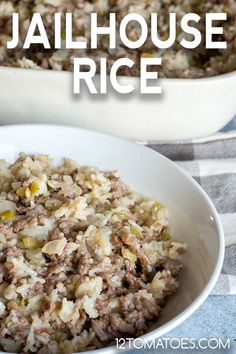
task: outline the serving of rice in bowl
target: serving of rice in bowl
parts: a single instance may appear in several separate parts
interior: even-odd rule
[[[165,333],[189,316],[207,296],[218,276],[223,258],[222,231],[213,206],[201,190],[175,166],[155,152],[116,138],[72,128],[49,126],[14,126],[0,129],[1,152],[0,173],[0,275],[0,343],[2,352],[27,353],[73,353],[106,347],[115,344],[116,338],[126,338],[143,336],[145,340]],[[155,160],[152,155],[158,156],[155,173],[152,166],[148,171],[147,164]],[[167,209],[164,205],[170,206],[170,225]],[[155,189],[150,198],[149,188]],[[63,148],[55,143],[63,141]],[[23,132],[26,139],[19,139]],[[195,224],[191,219],[195,213]],[[209,221],[209,212],[213,219]],[[196,216],[196,209],[201,207]],[[55,164],[51,156],[56,158]],[[116,164],[118,171],[114,170]]]

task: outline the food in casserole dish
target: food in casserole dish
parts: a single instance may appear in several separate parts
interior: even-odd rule
[[[93,348],[99,348],[114,343],[115,338],[140,336],[148,331],[153,323],[157,321],[168,296],[176,291],[178,284],[177,277],[182,267],[180,260],[186,249],[187,245],[183,243],[172,241],[168,225],[167,210],[164,206],[133,191],[122,182],[115,171],[103,172],[91,167],[82,167],[67,158],[61,165],[55,167],[48,155],[37,155],[31,156],[22,154],[12,166],[3,161],[0,162],[0,344],[3,351],[34,353],[71,353]]]
[[[132,68],[124,67],[119,69],[119,74],[123,75],[140,76],[139,62],[141,57],[162,57],[162,67],[157,69],[161,77],[197,78],[222,74],[236,70],[236,5],[234,0],[213,0],[208,1],[196,0],[191,1],[167,0],[163,1],[149,0],[142,1],[128,0],[98,0],[90,1],[78,0],[74,1],[62,0],[33,0],[29,1],[21,0],[8,1],[0,1],[0,65],[13,66],[27,68],[40,68],[60,70],[72,70],[74,57],[89,57],[95,60],[99,72],[99,60],[102,56],[108,59],[108,68],[110,68],[113,62],[119,58],[128,57],[138,64]],[[20,45],[16,50],[6,50],[6,44],[11,38],[11,16],[14,11],[20,13],[21,28],[21,39],[24,40],[32,14],[36,12],[41,14],[51,43],[54,43],[54,22],[53,17],[55,13],[73,13],[74,21],[74,40],[90,39],[90,14],[94,12],[98,13],[100,20],[99,26],[108,26],[108,13],[116,12],[119,23],[126,14],[135,12],[142,15],[150,25],[150,13],[158,13],[158,32],[163,40],[168,38],[168,30],[169,12],[177,13],[177,40],[174,46],[168,50],[157,50],[149,39],[141,49],[135,50],[128,49],[118,42],[118,49],[109,50],[109,42],[107,37],[100,36],[99,49],[95,50],[72,50],[54,49],[46,50],[40,45],[33,45],[30,50],[23,50]],[[203,35],[205,30],[204,14],[208,12],[227,12],[227,21],[223,21],[224,35],[218,35],[218,39],[227,42],[228,48],[219,50],[206,49],[203,41],[198,48],[194,50],[183,49],[179,44],[184,35],[180,28],[180,21],[183,15],[191,12],[199,14],[202,18],[201,22],[197,25]],[[133,40],[139,38],[140,28],[130,24],[129,31],[129,38]],[[117,29],[117,37],[120,35]]]

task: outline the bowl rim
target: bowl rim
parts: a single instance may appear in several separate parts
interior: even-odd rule
[[[218,75],[206,77],[196,78],[159,78],[157,79],[167,83],[171,83],[172,85],[177,84],[193,85],[205,83],[206,84],[217,83],[221,84],[223,82],[231,80],[236,79],[236,70],[226,73]],[[36,76],[40,73],[44,75],[50,74],[48,75],[63,76],[68,76],[68,74],[73,74],[73,71],[46,69],[42,69],[24,68],[16,67],[0,66],[0,76],[2,72],[10,72],[14,73],[19,72],[26,73],[35,73]],[[117,77],[125,82],[128,80],[135,83],[135,82],[139,81],[139,77],[127,76],[118,76]],[[101,76],[96,73],[95,78],[97,79]]]
[[[225,247],[223,227],[218,213],[213,203],[208,195],[200,185],[186,172],[182,168],[172,161],[158,152],[148,147],[127,139],[118,137],[110,134],[102,133],[95,131],[66,125],[54,124],[14,124],[10,125],[4,125],[0,127],[0,135],[4,130],[8,131],[12,129],[35,129],[39,128],[46,129],[59,129],[75,131],[81,131],[87,134],[96,135],[106,138],[111,138],[118,142],[138,148],[147,150],[154,155],[159,155],[159,158],[163,159],[170,165],[178,170],[182,176],[190,182],[196,190],[196,192],[200,193],[210,210],[211,210],[215,225],[218,238],[218,254],[215,266],[210,278],[202,291],[188,307],[178,315],[166,323],[155,329],[143,335],[138,337],[145,343],[149,342],[162,336],[178,326],[196,311],[206,299],[215,285],[220,274],[223,263]],[[113,346],[72,354],[111,354],[118,350],[114,344]],[[122,351],[132,350],[132,345],[126,348]],[[3,354],[11,354],[4,352],[0,352]]]

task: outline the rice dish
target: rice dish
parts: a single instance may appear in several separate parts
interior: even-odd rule
[[[166,0],[162,1],[150,0],[139,1],[135,0],[95,0],[91,1],[77,0],[73,1],[65,0],[9,0],[0,2],[0,65],[34,69],[73,70],[73,57],[86,58],[92,58],[97,64],[97,69],[99,73],[99,61],[101,57],[107,58],[109,71],[115,60],[126,57],[132,59],[137,65],[131,68],[125,67],[120,68],[118,74],[128,76],[140,76],[139,62],[141,57],[162,57],[162,66],[152,70],[158,70],[159,77],[190,78],[198,78],[219,75],[236,70],[236,4],[234,0],[221,1],[217,0],[206,1],[200,0]],[[177,41],[171,49],[165,50],[157,50],[149,39],[140,49],[130,50],[118,42],[117,49],[109,49],[109,42],[107,37],[100,36],[99,49],[73,50],[57,49],[43,50],[42,45],[34,45],[28,50],[24,50],[21,45],[16,49],[6,50],[6,44],[11,38],[11,20],[13,12],[20,13],[21,29],[20,37],[23,43],[33,13],[41,13],[50,43],[53,43],[53,17],[55,13],[73,13],[74,27],[73,40],[90,40],[90,33],[89,22],[92,11],[98,13],[101,26],[108,26],[108,14],[112,12],[117,13],[118,24],[126,14],[133,13],[141,14],[150,25],[150,13],[158,13],[158,32],[163,40],[168,39],[168,24],[170,11],[177,14]],[[227,20],[220,23],[224,31],[223,35],[217,35],[215,40],[227,41],[227,49],[206,49],[204,41],[194,50],[183,49],[179,44],[185,35],[180,28],[180,22],[183,15],[191,12],[197,13],[204,19],[204,14],[210,12],[227,12]],[[139,36],[140,28],[130,24],[128,30],[130,40],[136,40]],[[204,20],[202,20],[197,25],[204,39]],[[120,35],[117,29],[117,38]]]
[[[96,168],[78,165],[76,162],[66,159],[58,166],[54,165],[50,157],[46,155],[30,155],[21,154],[18,160],[10,166],[4,161],[0,160],[0,348],[4,351],[18,353],[72,353],[94,348],[100,348],[114,343],[116,338],[134,337],[139,336],[149,331],[151,325],[157,321],[168,296],[176,291],[178,287],[177,277],[182,268],[181,257],[185,252],[187,245],[173,240],[169,231],[167,210],[164,206],[131,190],[118,176],[116,171],[101,171]]]

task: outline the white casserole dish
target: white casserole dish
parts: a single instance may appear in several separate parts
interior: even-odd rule
[[[174,239],[188,243],[188,250],[183,259],[184,269],[180,279],[180,288],[169,300],[161,316],[160,320],[149,333],[145,334],[142,338],[145,343],[165,334],[177,326],[192,314],[202,303],[206,299],[216,282],[222,266],[224,254],[224,238],[222,226],[218,215],[210,199],[199,185],[181,169],[171,161],[154,151],[137,144],[110,136],[80,129],[62,126],[28,125],[0,127],[0,158],[6,159],[10,163],[14,161],[20,152],[33,153],[48,153],[57,160],[65,156],[76,160],[82,165],[96,166],[104,170],[117,168],[122,179],[134,189],[165,204],[169,208],[170,221]],[[113,354],[117,352],[113,346],[103,349],[91,351],[88,354]]]
[[[73,95],[73,73],[0,67],[0,124],[25,123],[55,123],[75,125],[85,128],[92,129],[141,141],[185,139],[201,137],[211,134],[219,130],[232,119],[236,112],[236,72],[210,78],[196,79],[162,79],[161,84],[163,91],[162,95],[147,96],[136,93],[131,96],[117,94],[109,88],[107,95],[92,95],[86,91],[79,95]],[[139,82],[138,78],[122,77],[123,83],[130,82],[137,86]]]

